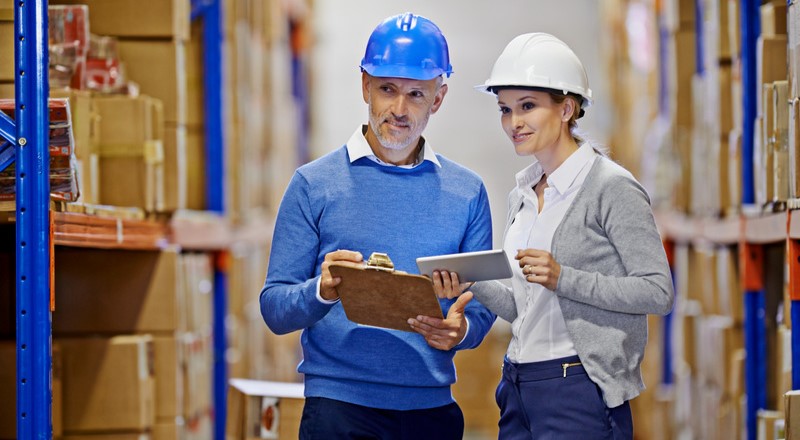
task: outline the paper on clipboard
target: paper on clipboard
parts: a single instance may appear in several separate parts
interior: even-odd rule
[[[435,293],[430,279],[424,276],[395,271],[387,255],[373,253],[365,268],[354,268],[332,264],[329,269],[334,277],[339,277],[343,280],[336,288],[348,319],[359,324],[405,331],[413,331],[407,322],[408,318],[415,318],[419,315],[443,318],[441,306]],[[389,263],[380,263],[381,259]]]

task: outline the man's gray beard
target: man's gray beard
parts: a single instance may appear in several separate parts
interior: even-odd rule
[[[430,110],[421,122],[417,126],[416,130],[409,135],[404,141],[396,141],[384,138],[380,131],[380,122],[374,115],[372,111],[372,105],[370,102],[369,107],[369,124],[373,132],[380,143],[383,147],[392,150],[402,150],[409,146],[412,141],[420,137],[425,128],[431,114]]]

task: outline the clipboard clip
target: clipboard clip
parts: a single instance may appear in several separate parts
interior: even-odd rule
[[[387,253],[373,252],[370,256],[366,264],[366,268],[381,271],[394,272],[394,265]]]

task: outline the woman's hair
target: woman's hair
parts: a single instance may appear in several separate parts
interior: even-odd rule
[[[582,96],[572,93],[565,94],[554,89],[538,87],[522,86],[496,86],[488,89],[496,95],[499,90],[512,89],[519,89],[543,92],[547,93],[553,102],[557,104],[563,103],[565,99],[570,98],[574,100],[573,113],[568,122],[570,133],[573,138],[578,145],[583,144],[584,138],[578,132],[577,119],[581,118],[584,114],[584,110],[580,107],[583,100]]]

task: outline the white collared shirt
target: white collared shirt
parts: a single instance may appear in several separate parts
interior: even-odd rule
[[[515,190],[522,196],[523,204],[506,233],[504,248],[511,264],[515,268],[512,284],[518,315],[512,325],[512,338],[507,353],[509,360],[519,363],[536,362],[560,358],[577,354],[567,330],[556,294],[541,285],[528,282],[519,267],[518,261],[514,259],[518,249],[532,248],[550,252],[554,234],[581,187],[597,155],[589,143],[585,142],[560,165],[547,179],[548,187],[543,191],[544,206],[540,213],[538,207],[539,203],[533,187],[543,176],[542,166],[536,161],[516,175],[517,185]]]
[[[438,160],[434,151],[424,138],[420,138],[422,146],[414,164],[404,165],[397,165],[389,164],[383,161],[376,156],[367,141],[365,135],[368,125],[361,125],[353,134],[347,142],[346,146],[349,158],[351,163],[363,157],[367,157],[371,160],[379,164],[387,166],[398,166],[404,168],[414,168],[426,160],[430,161],[440,167],[442,167]]]

